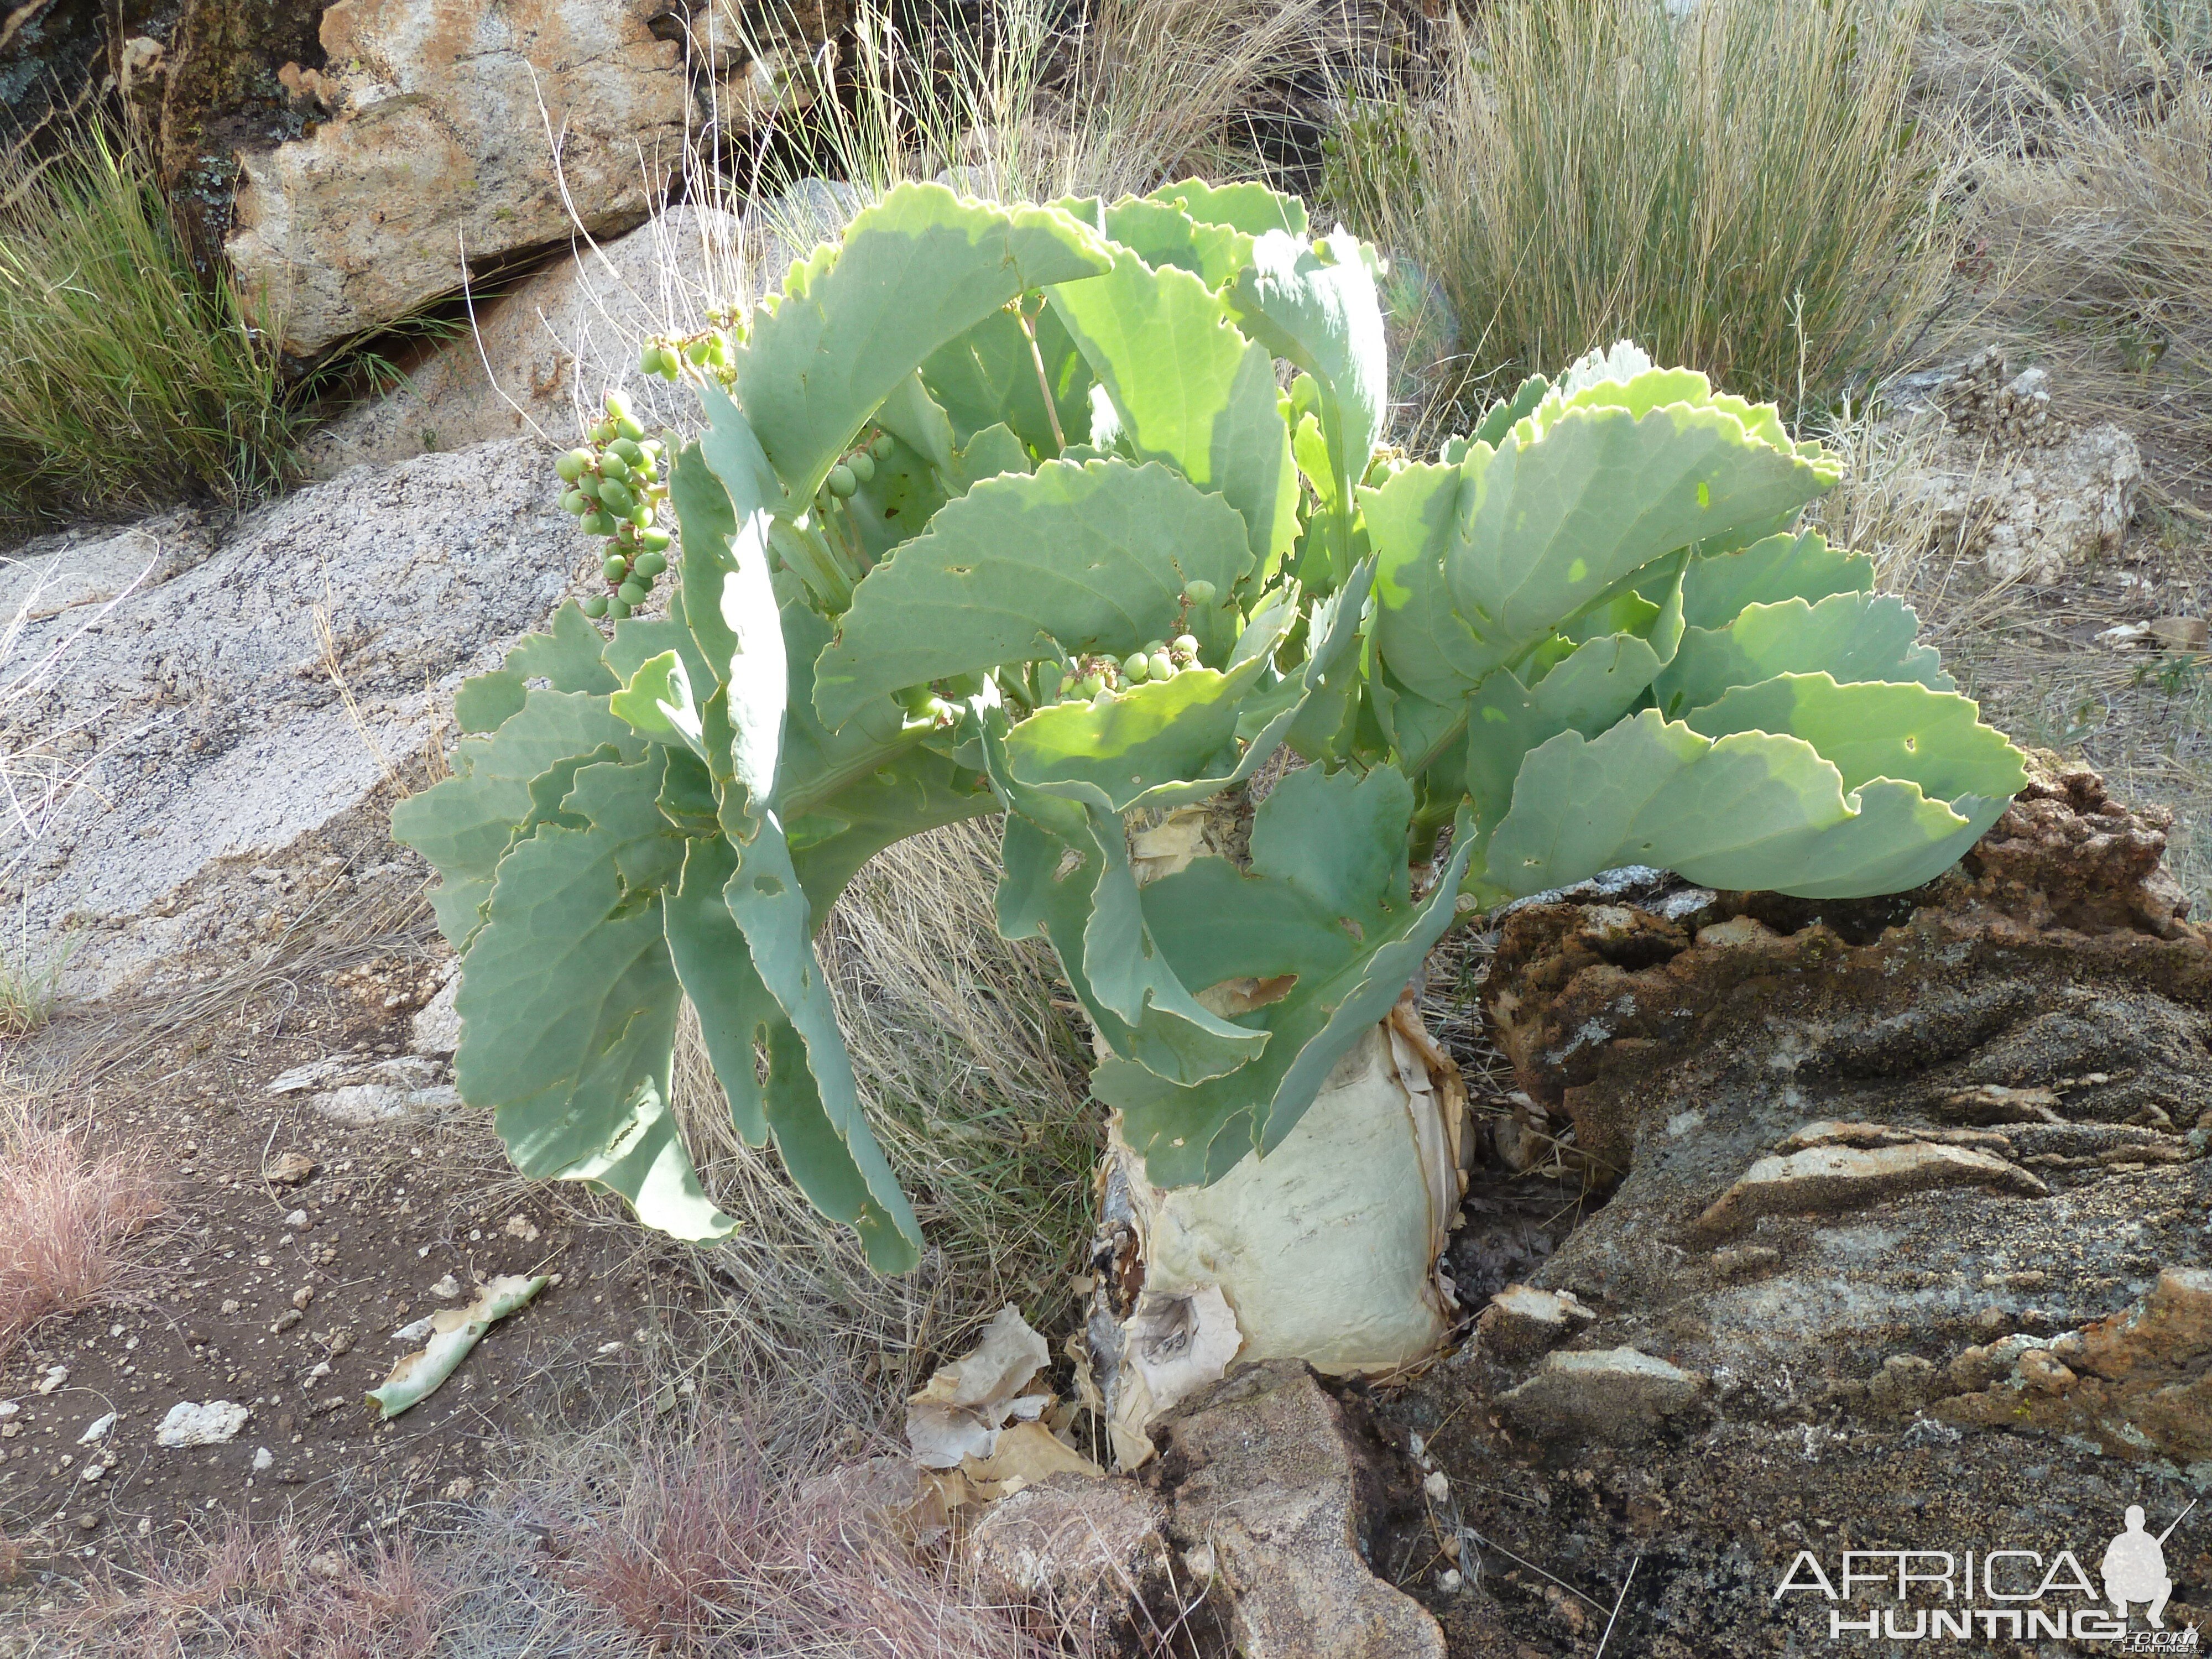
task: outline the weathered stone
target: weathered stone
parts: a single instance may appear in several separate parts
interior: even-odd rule
[[[645,219],[687,139],[690,112],[680,46],[653,33],[657,0],[598,4],[544,0],[514,6],[477,0],[337,0],[321,14],[319,40],[326,68],[294,72],[300,100],[320,117],[310,132],[268,149],[246,149],[227,252],[240,286],[292,355],[310,355],[460,288],[465,273],[568,238],[576,224],[592,236],[624,230]]]
[[[2159,1455],[2188,1465],[2212,1460],[2212,1271],[2168,1267],[2139,1300],[2117,1314],[2029,1346],[2019,1337],[2002,1346],[1964,1350],[1952,1363],[1948,1375],[1966,1392],[1938,1402],[1936,1414],[1954,1422],[2008,1429],[2033,1428],[2082,1437],[2121,1456]]]
[[[1904,1195],[1946,1188],[1974,1187],[2037,1197],[2049,1195],[2046,1183],[2007,1160],[1988,1152],[1920,1140],[1866,1148],[1829,1145],[1759,1160],[1697,1219],[1696,1231],[1709,1237],[1734,1231],[1764,1214],[1843,1212],[1860,1209]]]
[[[1705,1380],[1667,1361],[1627,1347],[1550,1353],[1534,1375],[1499,1398],[1499,1405],[1518,1428],[1529,1434],[1630,1443],[1647,1438],[1696,1402]]]
[[[447,342],[410,369],[405,383],[343,414],[310,440],[307,464],[318,476],[331,476],[353,465],[390,465],[429,451],[450,451],[490,440],[535,435],[552,447],[574,445],[611,390],[623,392],[648,426],[694,427],[700,419],[696,391],[639,371],[639,343],[648,334],[701,329],[709,310],[742,307],[755,291],[739,222],[727,213],[685,204],[620,235],[585,248],[474,307],[473,332]]]
[[[213,1401],[204,1403],[180,1401],[171,1408],[156,1429],[156,1444],[167,1449],[191,1449],[228,1443],[248,1421],[249,1413],[246,1407],[228,1401]]]
[[[990,1594],[1014,1601],[1042,1601],[1063,1617],[1120,1607],[1133,1598],[1143,1600],[1165,1584],[1169,1572],[1164,1507],[1155,1495],[1130,1480],[1095,1480],[1066,1474],[1023,1489],[994,1503],[966,1535],[969,1557]]]
[[[410,1035],[415,1053],[422,1056],[445,1057],[456,1054],[462,1036],[462,1026],[456,1006],[459,986],[459,974],[451,974],[437,994],[410,1018]]]
[[[2212,1273],[2203,1265],[2212,1163],[2195,1124],[2212,1093],[2212,953],[2159,866],[2166,819],[2113,803],[2094,775],[2039,756],[2030,786],[1959,868],[1917,892],[1850,902],[1718,894],[1694,938],[1659,915],[1635,928],[1578,914],[1621,899],[1527,906],[1504,920],[1484,994],[1519,1085],[1622,1176],[1528,1279],[1600,1308],[1605,1339],[1708,1379],[1698,1407],[1624,1448],[1587,1429],[1609,1419],[1561,1388],[1571,1408],[1545,1413],[1550,1373],[1588,1359],[1565,1348],[1527,1378],[1477,1363],[1430,1370],[1391,1411],[1424,1434],[1456,1492],[1498,1491],[1480,1525],[1485,1541],[1606,1604],[1640,1556],[1643,1561],[1610,1647],[1663,1659],[1755,1659],[1824,1641],[1828,1610],[1771,1596],[1797,1553],[1965,1549],[1978,1540],[2094,1563],[2132,1504],[2172,1521],[2212,1459]],[[1571,1640],[1554,1609],[1487,1570],[1453,1599],[1478,1607],[1538,1647]],[[1834,1158],[1888,1176],[1903,1153],[1912,1179],[1811,1194],[1851,1208],[1772,1204],[1773,1176]],[[2197,1620],[2212,1565],[2194,1541],[2178,1547],[2169,1627]],[[1668,1563],[1655,1559],[1648,1516],[1663,1497]],[[1969,1167],[1992,1186],[1913,1185]],[[1421,1560],[1425,1534],[1392,1538],[1393,1559]],[[1607,956],[1629,938],[1657,954],[1638,964]]]
[[[1547,1291],[1516,1283],[1495,1294],[1476,1318],[1476,1335],[1486,1354],[1507,1362],[1533,1358],[1552,1349],[1595,1319],[1597,1315],[1569,1292]]]
[[[1171,1496],[1171,1536],[1186,1551],[1211,1547],[1218,1587],[1227,1595],[1238,1653],[1253,1659],[1443,1659],[1445,1646],[1437,1623],[1419,1604],[1375,1576],[1361,1551],[1377,1498],[1371,1456],[1355,1440],[1343,1409],[1299,1363],[1277,1361],[1242,1370],[1212,1389],[1167,1426],[1166,1465],[1183,1473]]]
[[[553,499],[538,450],[510,443],[368,471],[305,489],[242,520],[212,552],[167,580],[137,586],[88,631],[84,605],[22,627],[0,651],[0,683],[53,656],[36,681],[0,708],[0,753],[38,748],[73,782],[27,826],[12,812],[0,829],[0,899],[38,941],[80,933],[63,986],[76,995],[186,982],[199,972],[276,948],[309,906],[411,894],[424,879],[421,864],[392,848],[383,813],[398,789],[421,786],[461,677],[492,666],[514,637],[544,619],[589,555]]]
[[[2140,451],[2132,437],[2110,423],[2079,428],[2053,416],[2047,374],[2036,368],[2012,375],[2001,351],[1992,347],[1932,388],[1941,422],[1930,430],[1923,415],[1922,456],[1892,478],[1889,487],[1929,514],[1933,533],[1969,555],[1982,556],[1992,577],[2050,583],[2092,558],[2118,553],[2143,474]]]

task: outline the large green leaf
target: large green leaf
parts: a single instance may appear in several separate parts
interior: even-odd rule
[[[995,721],[985,730],[984,744],[992,781],[1009,810],[1002,841],[1006,866],[998,903],[1001,929],[1010,938],[1047,936],[1079,998],[1109,1046],[1159,1074],[1191,1081],[1231,1070],[1258,1053],[1268,1038],[1223,1020],[1199,1004],[1153,943],[1130,861],[1123,822],[1102,789],[1081,779],[1031,785],[1014,777],[1006,755],[1005,732]]]
[[[1019,319],[1006,310],[997,311],[933,355],[920,371],[933,399],[945,413],[951,441],[964,447],[975,433],[1003,423],[1036,452],[1048,458],[1058,452],[1054,418],[1067,442],[1080,442],[1089,437],[1089,394],[1094,380],[1087,364],[1054,312],[1048,307],[1035,319],[1036,350]],[[1045,393],[1048,385],[1053,394],[1048,411]]]
[[[1205,857],[1144,890],[1144,911],[1160,948],[1186,981],[1201,987],[1294,978],[1285,993],[1237,1018],[1237,1023],[1271,1034],[1267,1048],[1249,1066],[1182,1087],[1141,1066],[1109,1060],[1094,1073],[1093,1092],[1123,1115],[1122,1133],[1146,1158],[1148,1178],[1170,1187],[1217,1179],[1248,1152],[1277,1147],[1310,1104],[1330,1070],[1367,1027],[1383,1017],[1451,920],[1472,843],[1463,833],[1431,895],[1417,902],[1407,895],[1407,844],[1413,793],[1401,774],[1381,768],[1364,776],[1311,769],[1288,775],[1261,805],[1254,823],[1250,871],[1240,872],[1224,860]]]
[[[1779,674],[1825,672],[1838,681],[1914,682],[1943,692],[1954,689],[1934,647],[1917,643],[1917,617],[1905,603],[1893,597],[1845,591],[1810,604],[1800,598],[1747,605],[1723,629],[1691,628],[1654,688],[1658,708],[1674,718],[1713,702],[1733,688],[1758,684]]]
[[[1150,200],[1175,205],[1199,223],[1230,227],[1254,238],[1276,230],[1303,238],[1310,228],[1306,207],[1297,197],[1275,191],[1257,181],[1242,181],[1214,185],[1194,177],[1164,185],[1151,193]]]
[[[1384,332],[1371,248],[1344,232],[1309,246],[1284,231],[1261,235],[1252,245],[1249,265],[1238,275],[1229,295],[1237,319],[1249,336],[1312,376],[1320,391],[1320,425],[1333,477],[1326,495],[1336,544],[1332,586],[1348,574],[1352,562],[1351,518],[1353,489],[1365,473],[1388,412],[1388,376]]]
[[[1495,658],[1454,611],[1443,574],[1443,559],[1457,526],[1457,506],[1463,474],[1458,466],[1418,462],[1403,468],[1379,486],[1358,491],[1375,556],[1376,635],[1380,659],[1397,681],[1432,702],[1456,702],[1495,666]]]
[[[860,583],[836,640],[816,665],[814,705],[828,726],[839,728],[870,700],[897,689],[959,674],[1094,650],[1123,655],[1176,632],[1188,583],[1202,578],[1225,593],[1250,562],[1239,519],[1218,497],[1203,494],[1163,465],[1109,461],[1048,462],[1034,473],[986,481],[942,508],[924,534],[905,545]],[[1205,653],[1225,649],[1228,611],[1217,609],[1189,616]]]
[[[479,925],[482,906],[490,897],[493,877],[518,827],[532,813],[532,781],[562,761],[588,753],[605,743],[627,757],[641,753],[640,739],[610,711],[606,696],[538,689],[491,736],[465,738],[456,749],[453,776],[398,805],[392,814],[393,837],[422,854],[439,873],[441,884],[430,896],[440,929],[457,950],[466,950]]]
[[[469,678],[455,696],[455,718],[464,733],[491,732],[522,706],[528,682],[544,678],[554,690],[611,693],[617,682],[600,659],[605,641],[573,601],[556,610],[548,632],[526,635],[508,652],[501,670]]]
[[[1784,674],[1759,684],[1740,686],[1685,718],[1690,728],[1712,738],[1746,730],[1782,732],[1804,739],[1838,770],[1847,790],[1882,777],[1911,782],[1931,798],[1956,803],[1961,796],[2006,801],[2027,786],[2023,757],[2001,733],[1979,720],[1977,704],[1947,690],[1910,682],[1840,684],[1826,672]]]
[[[1472,449],[1463,465],[1460,524],[1444,555],[1444,572],[1455,608],[1495,662],[1506,663],[1631,574],[1675,550],[1801,507],[1826,488],[1832,475],[1808,457],[1765,440],[1762,427],[1719,402],[1654,402],[1649,408],[1576,403],[1557,409],[1549,401],[1515,427],[1499,450]],[[1656,399],[1661,387],[1641,387]]]
[[[543,827],[501,860],[483,927],[470,948],[456,1006],[464,1025],[454,1077],[465,1100],[495,1110],[497,1127],[518,1170],[535,1178],[593,1180],[623,1194],[646,1223],[686,1239],[720,1237],[735,1225],[706,1199],[668,1111],[668,1084],[679,990],[664,939],[659,884],[672,872],[675,844],[654,804],[662,769],[657,754],[638,763],[591,765],[580,772],[569,801],[591,828]]]
[[[1711,738],[1648,708],[1590,740],[1571,732],[1557,736],[1527,756],[1516,782],[1512,807],[1488,843],[1486,882],[1506,894],[1524,894],[1571,883],[1624,864],[1656,864],[1713,887],[1771,890],[1814,897],[1859,896],[1916,886],[1945,869],[2002,810],[2003,799],[1965,793],[1954,804],[1928,799],[1917,783],[1898,778],[1869,778],[1847,793],[1844,775],[1805,738],[1755,728]],[[1796,689],[1770,695],[1757,712],[1771,719],[1802,705],[1808,721],[1894,717],[1855,699],[1838,700]],[[1923,775],[2002,782],[2007,763],[1977,737],[1957,763],[1925,760]],[[1915,686],[1876,688],[1912,702],[1937,742],[1958,737],[1957,719],[1917,700],[1949,696]]]
[[[1219,494],[1243,519],[1255,569],[1269,574],[1297,536],[1297,486],[1288,430],[1279,410],[1273,360],[1266,348],[1246,339],[1232,321],[1224,301],[1198,276],[1171,266],[1152,270],[1134,252],[1121,247],[1107,276],[1051,289],[1051,303],[1111,400],[1125,441],[1139,458],[1168,462],[1203,490]]]
[[[1836,593],[1871,592],[1875,579],[1873,561],[1866,556],[1832,550],[1817,532],[1769,536],[1739,552],[1692,559],[1684,579],[1685,619],[1692,628],[1725,628],[1748,605],[1777,603],[1794,597],[1814,603]]]
[[[1027,785],[1082,782],[1094,787],[1117,814],[1146,805],[1182,804],[1184,784],[1235,775],[1246,755],[1237,741],[1240,714],[1248,693],[1273,673],[1273,655],[1297,620],[1297,606],[1289,603],[1262,611],[1242,637],[1225,673],[1201,667],[1133,687],[1096,703],[1073,700],[1045,708],[1011,727],[1005,738],[1005,761],[1010,775]]]
[[[792,271],[781,298],[758,310],[735,362],[736,398],[785,489],[789,515],[803,512],[834,464],[881,403],[931,356],[1024,292],[1106,271],[1111,257],[1100,238],[1051,207],[1006,208],[960,198],[939,185],[905,184],[855,216],[841,245],[826,246]]]

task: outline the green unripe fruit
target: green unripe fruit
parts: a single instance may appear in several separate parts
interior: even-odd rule
[[[599,474],[603,480],[622,482],[629,476],[629,464],[618,455],[611,451],[600,459],[599,465]]]
[[[890,459],[895,441],[889,433],[879,433],[872,441],[869,447],[873,457],[878,460]]]
[[[605,408],[609,419],[618,421],[632,415],[631,406],[624,394],[618,390],[611,390],[605,396]]]
[[[579,489],[564,492],[561,499],[561,505],[563,510],[574,515],[580,516],[591,511],[593,504],[592,499]]]
[[[647,586],[635,580],[623,581],[617,592],[617,598],[628,606],[633,608],[643,602],[649,592]]]
[[[605,616],[609,607],[609,596],[602,593],[588,596],[580,602],[580,608],[586,617],[596,620]]]
[[[640,501],[627,514],[628,523],[641,530],[650,526],[653,523],[654,511],[649,503]]]
[[[563,481],[574,483],[591,467],[593,459],[590,452],[579,448],[566,453],[556,461],[556,471]]]
[[[658,344],[648,343],[641,346],[638,360],[641,372],[648,375],[658,375],[660,372],[660,351]]]
[[[849,465],[841,463],[832,466],[825,481],[826,487],[831,495],[842,499],[850,497],[859,487],[854,472]]]
[[[1218,589],[1212,582],[1201,579],[1190,580],[1185,586],[1185,596],[1192,605],[1201,606],[1210,605],[1215,599]]]
[[[613,432],[611,435],[636,441],[643,438],[645,432],[643,426],[634,418],[625,415],[617,418],[613,424]]]
[[[1085,698],[1096,698],[1103,689],[1103,679],[1098,673],[1093,672],[1085,676],[1075,687],[1077,694]]]
[[[920,714],[937,701],[936,695],[928,684],[925,684],[903,689],[894,695],[896,702],[910,714]]]
[[[1194,659],[1200,647],[1194,635],[1186,633],[1177,635],[1170,643],[1170,651]]]
[[[617,621],[625,619],[630,615],[631,606],[617,596],[608,600],[606,606],[606,612],[609,617]]]
[[[626,465],[635,467],[644,459],[644,450],[641,445],[626,438],[618,438],[608,447],[611,453],[621,458]]]
[[[619,554],[608,555],[603,562],[603,573],[606,580],[611,582],[619,583],[628,576],[629,570],[629,561]]]
[[[667,569],[667,562],[664,555],[656,551],[645,551],[635,559],[634,568],[641,574],[647,577],[657,577]]]
[[[1144,653],[1133,653],[1121,663],[1121,673],[1125,678],[1133,683],[1140,683],[1151,677],[1150,659]]]
[[[708,356],[708,342],[704,337],[689,342],[684,349],[684,354],[693,365],[702,366],[707,362]]]
[[[617,434],[611,422],[602,422],[592,424],[586,434],[594,444],[604,445],[611,441]]]
[[[637,539],[642,547],[653,551],[659,551],[666,549],[671,544],[672,538],[669,532],[663,529],[646,527],[640,529]]]
[[[587,514],[580,521],[580,527],[586,535],[599,537],[611,536],[614,532],[617,520],[602,509]]]
[[[876,471],[875,462],[865,449],[852,454],[845,464],[856,479],[863,484],[873,479]]]
[[[623,483],[615,478],[604,478],[598,495],[605,507],[617,514],[626,514],[636,505],[636,498]]]
[[[1175,665],[1164,650],[1153,653],[1148,659],[1151,678],[1157,679],[1166,679],[1171,678],[1176,671]]]
[[[727,351],[726,343],[722,336],[718,333],[710,336],[708,340],[707,360],[708,366],[719,368],[727,365]]]

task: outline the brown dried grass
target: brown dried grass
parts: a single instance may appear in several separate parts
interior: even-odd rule
[[[0,1097],[0,1356],[4,1356],[40,1320],[95,1305],[125,1286],[134,1262],[129,1245],[164,1208],[160,1186],[144,1163],[126,1152],[91,1149],[83,1136],[44,1124],[18,1097]]]
[[[46,1633],[62,1654],[148,1659],[425,1659],[440,1650],[447,1609],[457,1594],[453,1585],[425,1565],[407,1540],[350,1553],[324,1535],[284,1524],[256,1525],[234,1518],[133,1573],[112,1572],[94,1586],[82,1604],[50,1622]]]

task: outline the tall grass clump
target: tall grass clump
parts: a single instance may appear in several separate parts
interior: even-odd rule
[[[1936,148],[1910,121],[1907,103],[1923,9],[1917,0],[1707,0],[1671,9],[1662,0],[1500,0],[1468,23],[1446,28],[1430,97],[1351,99],[1330,143],[1332,185],[1354,226],[1419,264],[1453,310],[1462,386],[1477,391],[1629,336],[1664,361],[1695,365],[1744,395],[1778,398],[1787,410],[1892,358],[1928,316],[1951,270]]]
[[[130,1243],[163,1209],[160,1188],[149,1172],[127,1154],[96,1152],[80,1137],[44,1124],[19,1097],[0,1095],[0,1359],[37,1323],[48,1316],[72,1313],[114,1296],[131,1270]]]
[[[22,147],[0,155],[0,513],[41,517],[129,513],[197,496],[239,504],[275,488],[289,471],[301,418],[287,409],[274,346],[246,325],[236,292],[198,273],[167,217],[148,167],[134,149],[94,126],[79,127],[58,155],[41,160]]]
[[[911,27],[907,13],[880,0],[860,0],[854,15],[846,87],[830,89],[784,118],[789,145],[769,156],[760,182],[773,189],[814,170],[847,179],[866,199],[903,180],[951,170],[963,191],[993,199],[1041,201],[1071,194],[1119,195],[1148,191],[1173,176],[1248,177],[1266,170],[1260,149],[1268,87],[1319,68],[1335,40],[1325,0],[1101,0],[1072,11],[1045,0],[988,0],[974,13],[945,13],[938,26]]]

